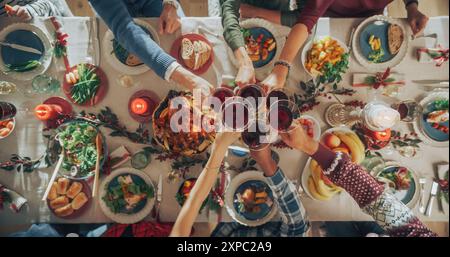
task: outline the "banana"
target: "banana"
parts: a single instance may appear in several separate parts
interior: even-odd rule
[[[358,145],[361,152],[365,153],[365,147],[361,140],[356,133],[347,133],[347,135],[353,139]]]
[[[312,177],[311,175],[308,179],[308,187],[310,192],[313,197],[314,198],[318,200],[327,201],[331,199],[329,198],[324,196],[320,194],[319,194],[317,190],[314,182]]]
[[[336,191],[334,190],[332,190],[321,180],[320,179],[316,185],[317,192],[321,195],[327,198],[331,198],[335,195]]]
[[[353,162],[358,164],[361,163],[364,158],[364,152],[361,152],[361,151],[357,143],[352,138],[345,134],[346,133],[335,131],[337,132],[332,132],[337,136],[338,136],[345,145],[350,149],[352,160]]]

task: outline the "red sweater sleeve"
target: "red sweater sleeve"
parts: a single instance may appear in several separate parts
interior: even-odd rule
[[[304,24],[308,29],[308,30],[311,34],[312,29],[317,22],[319,18],[323,15],[335,0],[308,0],[304,7],[300,12],[300,15],[297,21],[297,24],[300,23]]]

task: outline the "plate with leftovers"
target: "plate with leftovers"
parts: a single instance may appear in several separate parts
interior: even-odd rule
[[[278,210],[277,204],[274,200],[274,196],[272,191],[268,185],[267,179],[262,172],[256,171],[245,171],[234,177],[225,192],[225,206],[230,216],[237,222],[243,225],[254,227],[262,225],[272,220]]]
[[[87,183],[83,181],[72,180],[64,177],[60,177],[55,180],[52,185],[49,193],[47,199],[47,203],[49,208],[54,215],[60,218],[67,219],[71,219],[79,217],[88,207],[91,201],[91,191]]]
[[[26,23],[15,23],[6,27],[0,31],[0,70],[7,75],[14,79],[24,81],[33,79],[37,75],[44,73],[50,65],[52,60],[51,48],[52,49],[50,40],[47,34],[41,29],[34,25]]]
[[[154,187],[152,181],[144,172],[131,168],[121,168],[114,171],[104,179],[100,186],[100,206],[104,214],[109,218],[118,223],[125,224],[129,224],[139,222],[149,215],[154,204]]]
[[[180,64],[185,68],[197,75],[201,75],[208,71],[213,62],[214,56],[213,48],[210,42],[202,35],[194,33],[189,33],[182,36],[176,39],[171,48],[170,54],[177,59]]]
[[[429,94],[419,103],[422,107],[422,111],[414,124],[414,128],[420,139],[430,145],[438,147],[449,147],[449,98],[448,91],[437,91]]]
[[[104,55],[109,64],[118,71],[130,75],[136,75],[141,74],[151,69],[141,61],[139,57],[125,49],[115,38],[111,30],[108,30],[105,34],[102,42],[103,46]],[[149,24],[143,20],[139,19],[134,19],[134,22],[148,34],[149,38],[159,45],[160,41],[157,33],[153,27]]]
[[[414,171],[397,163],[393,162],[385,162],[385,167],[381,169],[375,176],[378,181],[384,183],[385,189],[392,193],[397,199],[401,201],[410,208],[414,208],[420,195],[420,192],[418,183],[418,179]]]
[[[353,42],[352,41],[354,54],[359,63],[368,69],[378,71],[385,70],[389,67],[392,68],[400,64],[406,55],[408,47],[408,37],[407,32],[401,20],[395,19],[381,15],[377,15],[368,18],[359,25],[355,31]]]
[[[100,166],[101,168],[108,157],[108,151],[105,138],[98,128],[92,124],[85,121],[77,120],[72,120],[61,125],[57,128],[58,133],[55,138],[59,143],[64,153],[64,157],[60,172],[61,175],[68,178],[78,180],[84,180],[94,175],[95,165],[96,165],[97,151],[96,138],[99,133],[102,138],[102,155],[100,159]]]

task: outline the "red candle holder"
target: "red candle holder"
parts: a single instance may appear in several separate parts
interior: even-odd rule
[[[57,121],[60,116],[70,116],[73,111],[72,106],[69,102],[64,99],[60,97],[50,97],[41,104],[35,107],[35,117],[44,122],[47,128],[55,128],[58,126]]]
[[[362,129],[364,136],[365,142],[369,150],[379,150],[385,147],[390,143],[391,137],[391,129],[387,129],[382,131],[375,131],[368,129],[365,125]]]
[[[133,94],[130,98],[128,105],[129,113],[132,118],[141,123],[150,122],[152,115],[157,106],[160,101],[158,96],[154,92],[147,90],[140,90]]]

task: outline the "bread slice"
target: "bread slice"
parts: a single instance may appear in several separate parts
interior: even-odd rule
[[[81,192],[74,198],[71,204],[73,209],[76,210],[80,209],[88,200],[88,198],[84,192]]]
[[[71,205],[72,204],[68,204],[55,210],[55,214],[60,217],[65,217],[71,215],[74,211],[74,210]]]
[[[83,184],[75,181],[76,182],[73,182],[69,188],[66,193],[66,196],[70,198],[71,199],[75,198],[81,191],[83,188]]]
[[[200,40],[192,41],[186,38],[183,38],[182,43],[181,56],[186,66],[190,69],[195,71],[201,68],[211,57],[212,49],[207,43]]]
[[[50,190],[47,198],[51,201],[57,198],[58,196],[57,190],[58,184],[57,182],[53,182],[53,183]]]
[[[65,195],[70,183],[70,180],[66,178],[59,178],[57,184],[58,182],[57,193],[60,195]]]
[[[399,51],[401,47],[404,40],[404,36],[403,29],[398,25],[394,24],[390,24],[388,28],[388,40],[389,52],[393,55],[397,54]]]
[[[50,208],[55,209],[57,209],[68,204],[69,204],[69,199],[65,196],[60,196],[55,199],[51,201],[50,202]]]

